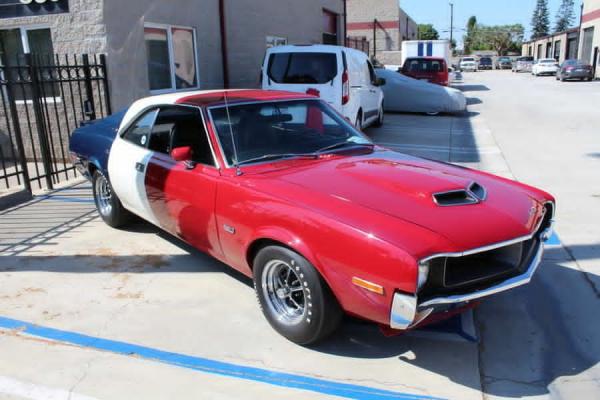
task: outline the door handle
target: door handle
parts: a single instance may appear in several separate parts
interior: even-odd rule
[[[144,164],[136,161],[135,168],[138,172],[143,173],[145,169],[145,168]]]

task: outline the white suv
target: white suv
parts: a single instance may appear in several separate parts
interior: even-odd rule
[[[476,72],[478,69],[477,60],[473,57],[464,57],[460,62],[459,66],[461,71],[469,71]]]
[[[321,45],[290,45],[275,47],[268,49],[263,65],[261,78],[263,90],[278,90],[314,94],[325,100],[359,129],[371,124],[382,125],[384,117],[384,112],[383,108],[384,96],[380,86],[385,85],[385,80],[377,77],[373,66],[365,53],[354,49],[339,46]]]

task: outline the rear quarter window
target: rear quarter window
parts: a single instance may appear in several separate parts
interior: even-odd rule
[[[308,53],[275,53],[270,56],[268,65],[267,74],[270,79],[276,83],[299,84],[321,84],[328,83],[336,77],[338,72],[337,57],[335,53]]]

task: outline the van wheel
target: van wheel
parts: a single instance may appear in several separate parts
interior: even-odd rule
[[[267,246],[260,250],[254,259],[253,264],[255,292],[264,315],[272,327],[280,334],[296,344],[305,345],[316,343],[333,333],[339,325],[343,316],[343,312],[332,292],[319,273],[306,259],[299,254],[287,248],[280,246]]]
[[[379,127],[383,125],[384,121],[384,107],[383,103],[382,103],[378,113],[378,118],[374,124],[375,127]]]
[[[362,112],[360,109],[359,111],[356,118],[355,123],[355,128],[360,131],[362,131]]]
[[[126,224],[130,218],[130,214],[122,205],[108,180],[100,171],[96,170],[93,175],[92,184],[93,182],[93,192],[95,204],[98,212],[105,223],[114,228],[120,227]]]

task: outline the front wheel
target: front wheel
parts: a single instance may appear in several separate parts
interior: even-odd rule
[[[123,207],[121,203],[108,180],[100,171],[96,170],[93,175],[92,181],[93,185],[93,192],[95,204],[98,212],[105,223],[114,228],[120,227],[124,225],[128,222],[130,215],[128,211]]]
[[[297,253],[287,248],[279,246],[267,246],[259,251],[253,262],[254,280],[255,291],[263,313],[270,324],[277,332],[291,341],[301,345],[309,345],[317,342],[332,334],[340,324],[343,313],[331,291],[316,269],[303,257]]]

